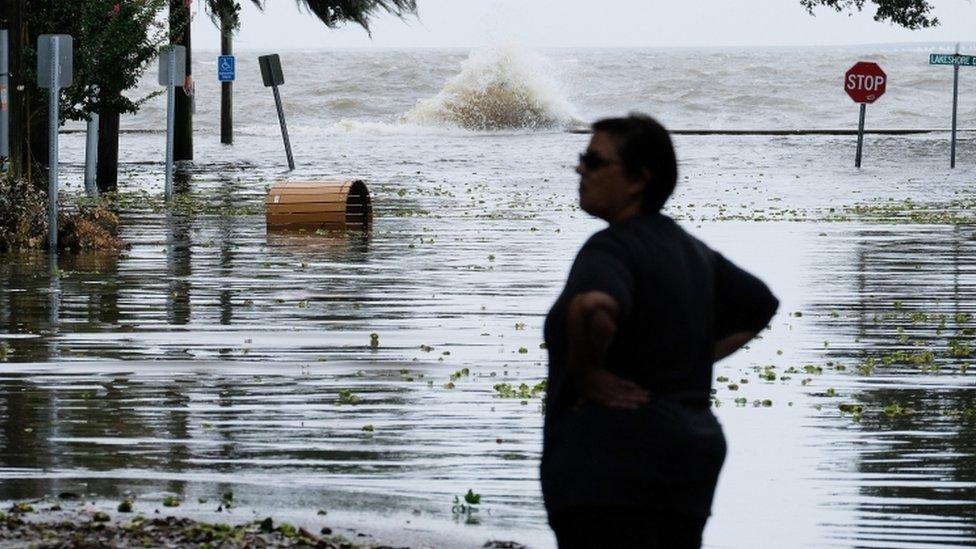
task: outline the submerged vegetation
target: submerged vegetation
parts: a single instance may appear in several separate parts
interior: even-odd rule
[[[47,194],[26,181],[0,177],[0,251],[38,249],[46,246],[48,234],[48,205]],[[95,200],[81,198],[70,201],[58,212],[58,244],[60,249],[85,250],[118,250],[125,246],[119,235],[119,218],[114,204],[108,199]]]
[[[369,544],[354,543],[340,535],[332,535],[332,529],[325,526],[319,534],[286,522],[276,523],[270,518],[234,524],[207,522],[172,516],[153,516],[137,515],[130,519],[123,519],[87,506],[69,510],[62,509],[62,502],[51,502],[46,506],[36,511],[32,505],[25,503],[16,504],[6,513],[0,513],[0,545],[51,547],[211,547],[235,548],[256,547],[313,547],[321,549],[347,549],[370,548]]]

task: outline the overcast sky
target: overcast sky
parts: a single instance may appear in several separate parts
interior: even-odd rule
[[[873,21],[872,12],[849,16],[821,8],[813,18],[794,0],[418,0],[419,17],[402,21],[383,13],[372,23],[372,39],[358,26],[350,25],[338,30],[328,30],[310,14],[299,10],[294,0],[267,0],[268,8],[262,14],[246,0],[239,0],[244,7],[242,26],[234,44],[237,49],[271,51],[290,49],[353,48],[453,47],[468,48],[513,40],[530,47],[665,47],[838,45],[893,42],[976,41],[976,5],[970,0],[934,0],[935,11],[942,22],[941,27],[913,32]],[[202,11],[202,1],[194,0],[194,49],[218,49],[219,34]]]

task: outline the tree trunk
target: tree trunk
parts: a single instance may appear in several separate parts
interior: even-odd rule
[[[193,154],[191,98],[185,91],[181,92],[178,88],[176,95],[175,110],[174,160],[193,160]],[[191,36],[191,18],[189,9],[183,0],[170,0],[169,7],[169,13],[170,43],[186,46],[186,74],[189,81],[192,73]]]
[[[118,112],[99,113],[96,178],[97,186],[100,193],[117,190],[118,178],[118,162],[119,122],[120,116]]]
[[[29,176],[28,107],[28,99],[26,91],[30,88],[25,81],[23,71],[23,44],[27,41],[26,14],[26,0],[4,0],[0,5],[0,18],[9,31],[9,68],[10,72],[8,104],[9,112],[10,146],[9,173],[14,177],[20,178]]]
[[[221,82],[221,144],[233,144],[233,82]],[[221,55],[233,55],[233,30],[228,17],[224,16],[221,20]]]

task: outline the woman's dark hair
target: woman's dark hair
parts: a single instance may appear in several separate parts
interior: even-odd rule
[[[677,180],[677,162],[672,142],[668,132],[659,122],[649,116],[638,113],[631,113],[627,118],[608,118],[597,121],[591,126],[594,132],[604,132],[614,137],[617,143],[617,150],[625,171],[632,177],[641,178],[644,168],[652,173],[651,183],[646,186],[642,202],[644,212],[656,212],[660,210],[674,190]]]

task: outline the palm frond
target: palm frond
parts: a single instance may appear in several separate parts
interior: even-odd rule
[[[240,25],[240,15],[241,5],[235,0],[205,0],[205,10],[213,23],[219,28],[222,26],[222,22],[226,21],[232,30],[237,30]],[[265,0],[251,0],[251,3],[256,6],[259,10],[264,10],[264,4]]]
[[[379,10],[384,10],[401,18],[408,14],[416,14],[417,7],[415,0],[295,0],[299,7],[303,7],[311,12],[329,28],[335,28],[347,22],[353,22],[359,24],[369,33],[369,19]]]

